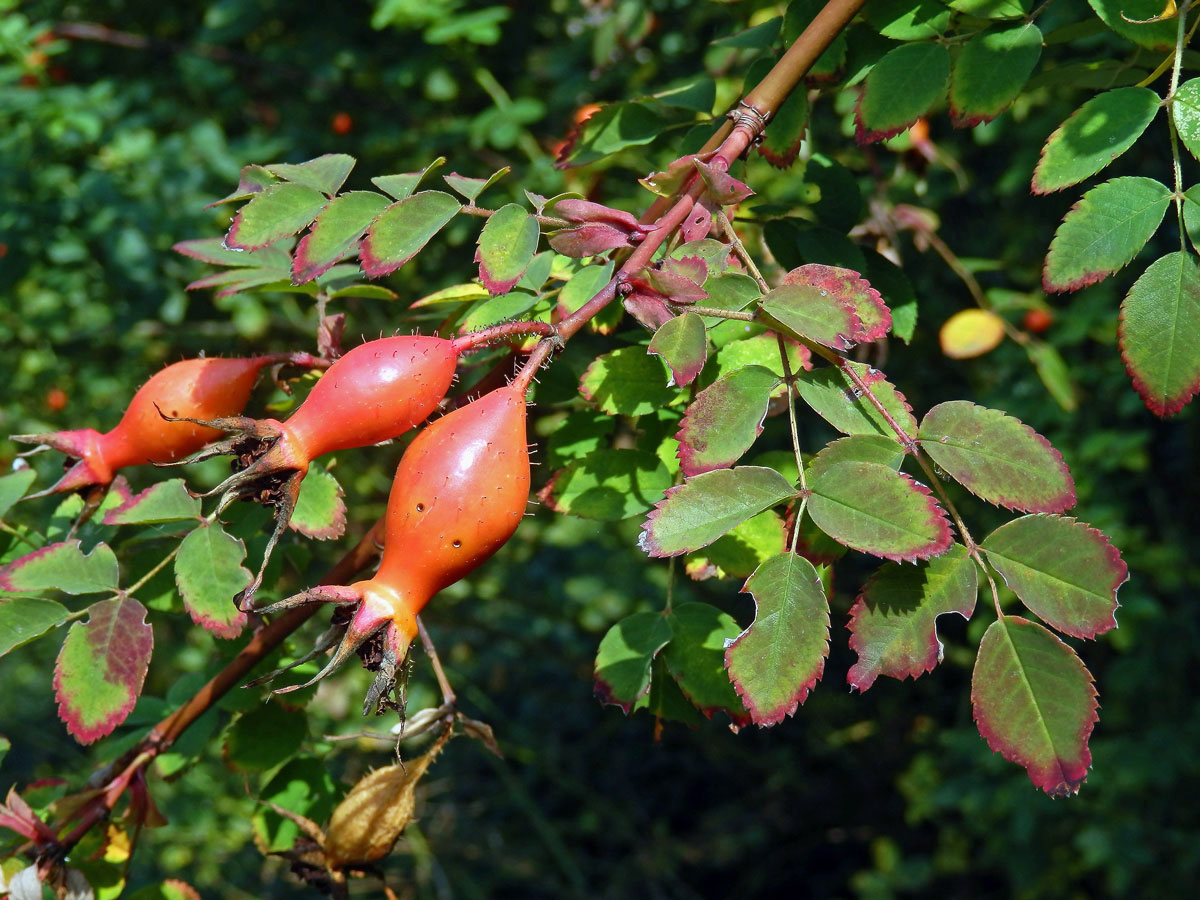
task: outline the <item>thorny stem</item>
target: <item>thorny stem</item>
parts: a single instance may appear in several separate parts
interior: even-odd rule
[[[571,223],[555,217],[535,214],[532,216],[539,224],[548,228],[559,229],[570,227]],[[472,202],[461,207],[459,212],[470,215],[487,218],[495,214],[495,210],[479,207]]]
[[[470,352],[488,343],[515,336],[539,335],[546,337],[553,336],[557,331],[550,323],[535,321],[513,321],[462,334],[452,340],[453,348],[456,353]]]

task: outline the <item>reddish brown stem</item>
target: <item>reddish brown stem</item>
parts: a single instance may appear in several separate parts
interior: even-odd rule
[[[556,333],[555,328],[548,323],[533,321],[515,321],[492,326],[458,336],[452,340],[454,351],[459,354],[480,348],[485,344],[515,336],[537,335],[550,336]]]

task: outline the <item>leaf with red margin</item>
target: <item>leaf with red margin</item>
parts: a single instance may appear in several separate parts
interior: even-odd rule
[[[299,164],[272,164],[265,167],[271,174],[286,180],[319,191],[331,198],[341,187],[357,161],[351,155],[334,153],[323,155]]]
[[[902,44],[891,50],[876,63],[866,77],[855,108],[856,141],[861,145],[889,138],[905,130],[937,103],[945,98],[951,74],[951,57],[948,48],[937,43],[914,43]]]
[[[696,285],[704,286],[709,276],[709,261],[700,256],[683,256],[679,257],[668,258],[662,261],[662,272],[684,277]],[[709,293],[705,290],[705,299]]]
[[[860,322],[860,327],[849,337],[855,342],[869,342],[883,338],[891,328],[891,313],[881,296],[860,274],[849,269],[808,263],[790,271],[780,280],[783,285],[804,285],[824,293],[851,305]]]
[[[847,350],[856,343],[854,335],[862,332],[862,324],[853,303],[807,283],[783,284],[767,293],[758,303],[766,324],[774,330],[798,339],[807,339],[838,350]]]
[[[1137,176],[1114,178],[1086,192],[1064,217],[1052,240],[1043,268],[1043,287],[1048,293],[1072,291],[1100,281],[1127,265],[1147,243],[1161,224],[1171,198],[1169,188],[1154,179]]]
[[[594,670],[594,692],[601,704],[618,706],[628,715],[636,702],[649,692],[651,681],[651,665],[655,657],[672,638],[672,631],[667,619],[659,613],[641,612],[625,617],[613,625],[601,640],[597,653]]]
[[[341,537],[344,532],[346,523],[346,510],[343,498],[343,490],[333,474],[319,464],[313,464],[302,483],[301,490],[288,526],[302,535],[320,540],[328,540]]]
[[[980,544],[991,564],[1028,609],[1054,628],[1074,637],[1092,638],[1116,627],[1117,590],[1128,578],[1128,568],[1117,549],[1102,532],[1072,518],[1048,515],[1031,515],[1014,520],[996,529]]]
[[[111,733],[132,710],[141,691],[153,648],[153,630],[146,620],[147,610],[133,597],[119,596],[91,605],[87,622],[76,622],[70,628],[56,663],[54,681],[59,716],[73,736],[82,744],[88,744]]]
[[[604,223],[620,229],[627,233],[653,231],[654,225],[643,225],[630,213],[576,197],[568,196],[552,201],[546,205],[546,215],[562,219],[573,224]]]
[[[637,291],[655,293],[675,304],[686,304],[698,302],[708,299],[708,293],[700,284],[684,274],[649,267],[641,270],[628,279]]]
[[[330,202],[321,192],[305,186],[289,182],[281,182],[267,188],[238,211],[225,239],[225,245],[235,250],[257,250],[284,238],[294,235],[310,224]]]
[[[1042,150],[1032,179],[1031,190],[1034,194],[1044,194],[1056,191],[1085,180],[1103,169],[1132,146],[1157,114],[1161,104],[1159,96],[1148,87],[1130,86],[1107,91],[1092,97],[1062,123],[1048,139]]]
[[[880,674],[901,680],[929,672],[941,661],[943,648],[937,634],[937,617],[946,613],[956,613],[969,620],[974,610],[978,588],[977,566],[962,545],[955,543],[945,555],[911,567],[898,564],[884,564],[868,582],[850,610],[850,648],[858,654],[858,660],[847,673],[847,683],[861,691],[868,690]]]
[[[298,284],[310,281],[327,271],[354,250],[358,242],[372,222],[391,203],[384,195],[369,191],[352,191],[337,197],[318,215],[309,233],[299,243],[292,262],[292,280]]]
[[[992,121],[1017,98],[1040,58],[1043,38],[1039,29],[1031,22],[1022,22],[1014,25],[1006,23],[976,34],[963,47],[954,63],[949,94],[952,120],[957,127],[968,127]]]
[[[816,569],[802,556],[785,552],[766,560],[746,582],[742,592],[752,594],[756,605],[755,620],[728,647],[724,656],[728,674],[756,724],[769,727],[793,714],[822,676],[829,649],[829,604]]]
[[[756,466],[743,466],[732,469],[721,469],[688,478],[684,484],[668,490],[648,516],[638,545],[651,557],[677,556],[710,544],[741,522],[795,495],[795,487],[774,469]]]
[[[683,315],[672,317],[659,328],[649,343],[647,352],[661,357],[672,372],[672,384],[682,386],[690,384],[701,372],[707,359],[707,338],[704,323],[700,316],[690,312]]]
[[[489,217],[480,234],[475,260],[479,265],[480,282],[494,296],[506,293],[520,281],[536,251],[540,236],[538,221],[519,204],[509,203],[497,210]]]
[[[801,149],[808,124],[809,112],[807,96],[805,90],[793,90],[784,101],[765,129],[762,142],[757,145],[758,152],[773,166],[780,169],[787,169],[795,162]],[[845,41],[840,33],[839,38]]]
[[[807,479],[811,480],[819,476],[830,467],[842,462],[868,462],[882,464],[895,471],[899,471],[906,455],[897,442],[882,435],[870,435],[864,434],[844,437],[831,442],[819,451],[811,460],[806,469]]]
[[[207,238],[182,241],[173,245],[172,249],[182,255],[215,265],[237,267],[264,268],[274,270],[285,270],[292,264],[288,244],[276,243],[258,250],[250,251],[233,250],[225,247],[223,238]]]
[[[755,192],[742,182],[732,176],[725,170],[695,158],[693,164],[708,188],[708,194],[722,206],[734,205],[752,196]]]
[[[893,428],[870,401],[862,395],[861,389],[839,368],[828,367],[799,373],[796,382],[797,391],[809,406],[835,428],[846,434],[881,434],[900,442]],[[856,372],[872,394],[910,439],[916,437],[918,426],[906,398],[886,378],[884,373],[865,364],[846,361],[845,365]]]
[[[437,191],[423,191],[411,195],[385,209],[371,225],[361,247],[360,258],[363,270],[369,277],[379,277],[397,270],[415,256],[461,209],[459,202],[449,194]]]
[[[113,526],[136,524],[151,524],[198,519],[201,514],[201,500],[189,494],[183,479],[172,479],[153,485],[106,513],[102,521],[104,525]]]
[[[726,712],[737,727],[748,724],[751,720],[725,670],[725,648],[739,631],[736,621],[726,613],[709,604],[693,602],[676,605],[668,617],[673,637],[662,653],[663,662],[687,699],[709,719],[717,710]]]
[[[762,432],[771,393],[781,380],[777,374],[762,366],[748,365],[730,372],[700,392],[688,407],[676,437],[680,443],[677,453],[684,476],[691,476],[730,466],[744,454]]]
[[[116,590],[119,583],[119,569],[116,556],[108,545],[99,542],[87,555],[83,553],[80,540],[72,540],[51,544],[18,558],[0,569],[0,590],[25,593],[54,590],[73,595],[82,595]]]
[[[850,548],[896,561],[924,559],[939,555],[952,545],[951,533],[943,510],[934,500],[928,488],[916,482],[909,476],[878,463],[849,461],[836,463],[820,472],[808,485],[811,492],[807,509],[813,520],[822,531]]]
[[[248,165],[241,169],[237,188],[231,193],[223,198],[207,205],[205,210],[225,203],[249,199],[265,190],[269,186],[276,182],[276,178],[265,167],[257,165]]]
[[[252,581],[252,573],[241,564],[245,557],[245,548],[242,541],[225,533],[220,526],[205,522],[186,536],[181,543],[174,565],[175,579],[186,609],[194,622],[220,638],[231,639],[239,636],[247,619],[234,603],[234,597]]]
[[[992,623],[982,639],[972,678],[972,709],[978,729],[992,750],[1024,767],[1035,785],[1054,797],[1076,794],[1092,761],[1087,743],[1097,720],[1097,696],[1090,673],[1072,649],[1044,627],[1019,617],[1006,616]]]
[[[1132,287],[1121,305],[1119,336],[1123,359],[1134,386],[1150,411],[1163,417],[1178,413],[1200,389],[1200,345],[1195,338],[1200,332],[1200,264],[1191,253],[1176,251],[1154,261]]]
[[[974,494],[993,504],[1020,511],[1055,513],[1064,511],[1076,503],[1075,486],[1069,470],[1058,451],[1042,436],[1016,418],[1001,411],[978,406],[968,401],[948,401],[932,408],[923,419],[917,435],[920,446],[947,473]]]
[[[628,234],[625,230],[606,223],[591,223],[551,232],[547,235],[548,244],[559,254],[573,258],[584,258],[597,255],[613,249],[633,246]]]

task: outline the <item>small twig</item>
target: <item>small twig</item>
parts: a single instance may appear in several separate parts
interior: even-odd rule
[[[443,705],[453,709],[456,704],[456,696],[447,678],[434,645],[419,615],[417,619],[418,630],[424,648],[429,658],[443,698]]]
[[[798,543],[798,537],[809,494],[808,491],[798,432],[798,424],[795,406],[795,377],[792,371],[785,341],[782,335],[776,334],[785,380],[785,386],[787,394],[789,419],[792,443],[797,467],[801,500],[795,515],[795,521],[792,532],[790,552],[795,554]]]
[[[550,229],[561,229],[570,227],[571,223],[555,217],[537,214],[533,214],[534,219],[541,225]],[[459,212],[474,216],[487,218],[495,214],[495,210],[487,209],[470,203],[461,207]]]

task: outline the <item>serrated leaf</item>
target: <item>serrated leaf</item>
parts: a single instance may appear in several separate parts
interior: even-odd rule
[[[944,512],[931,496],[930,491],[907,475],[877,463],[847,461],[831,465],[809,483],[810,495],[807,510],[821,530],[848,547],[896,561],[925,559],[941,554],[951,545],[951,534]]]
[[[1180,140],[1195,158],[1200,159],[1200,78],[1193,78],[1180,85],[1175,92],[1172,104],[1172,118]]]
[[[614,266],[610,260],[602,264],[585,266],[573,274],[563,287],[559,295],[558,308],[560,316],[565,317],[577,311],[605,287],[611,279]]]
[[[15,649],[36,639],[68,619],[70,613],[63,605],[51,600],[23,597],[0,597],[0,657]]]
[[[36,471],[31,468],[26,468],[4,476],[0,477],[0,519],[28,492],[37,476]]]
[[[177,243],[171,248],[182,255],[215,265],[238,267],[255,267],[286,271],[290,264],[290,257],[287,247],[283,244],[277,243],[254,251],[238,250],[225,247],[223,238],[209,238],[184,241]]]
[[[812,408],[835,428],[846,434],[882,434],[899,441],[892,427],[849,377],[840,368],[828,367],[798,374],[796,385],[798,393]],[[846,362],[847,366],[852,367],[896,423],[901,426],[910,438],[916,437],[917,423],[905,398],[885,377],[883,373],[862,363]]]
[[[580,383],[580,393],[599,410],[611,415],[644,415],[666,405],[676,396],[676,391],[666,385],[667,378],[661,361],[649,355],[640,347],[633,346],[620,348],[595,359],[585,372]]]
[[[1090,638],[1116,627],[1117,590],[1128,578],[1128,569],[1117,550],[1103,533],[1071,518],[1051,515],[1031,515],[1014,520],[993,531],[981,544],[991,564],[1027,607],[1049,625],[1073,637]]]
[[[1061,455],[1046,439],[1019,420],[1000,411],[978,406],[968,401],[950,401],[934,407],[923,419],[918,434],[920,446],[948,474],[977,496],[999,506],[1029,512],[1057,513],[1069,508],[1076,503],[1074,482]]]
[[[221,199],[207,205],[206,209],[226,203],[248,199],[263,191],[267,187],[276,182],[276,178],[264,166],[254,165],[248,165],[241,169],[237,188],[228,195]]]
[[[1154,118],[1160,106],[1160,98],[1155,92],[1146,87],[1130,86],[1104,92],[1088,100],[1051,135],[1044,146],[1032,179],[1032,190],[1036,195],[1053,192],[1082,181],[1100,171],[1132,146]]]
[[[537,249],[540,233],[537,220],[518,204],[510,203],[497,210],[486,222],[479,237],[475,260],[479,265],[480,280],[492,295],[498,295],[507,292],[519,282]]]
[[[780,377],[764,367],[751,365],[737,369],[723,376],[699,393],[688,408],[677,435],[680,445],[677,454],[684,474],[690,476],[730,466],[746,452],[761,432],[772,392],[780,383]]]
[[[252,574],[241,564],[245,557],[245,548],[242,541],[225,533],[219,525],[205,522],[188,534],[182,541],[174,566],[175,580],[185,607],[194,622],[221,638],[230,639],[239,636],[246,621],[246,615],[239,611],[234,601],[237,594],[251,583]]]
[[[910,41],[933,37],[944,33],[950,23],[951,11],[936,0],[874,0],[869,8],[863,10],[863,16],[882,36],[898,40]]]
[[[88,744],[107,735],[122,722],[133,708],[143,685],[153,648],[153,630],[146,620],[147,611],[141,603],[131,597],[121,596],[92,604],[87,621],[74,623],[69,630],[55,665],[54,685],[59,717],[79,743]]]
[[[880,674],[901,680],[929,672],[941,661],[943,648],[937,634],[936,622],[939,615],[954,612],[969,620],[974,610],[978,588],[977,566],[962,545],[954,544],[945,555],[913,566],[888,563],[881,567],[866,585],[850,610],[850,647],[859,657],[847,674],[847,683],[861,691],[867,691]]]
[[[1172,21],[1149,22],[1162,12],[1164,0],[1087,0],[1097,14],[1108,26],[1119,34],[1147,48],[1164,51],[1174,48],[1176,37],[1176,23]]]
[[[752,594],[756,607],[755,619],[726,650],[725,661],[729,676],[756,724],[763,726],[774,725],[795,712],[821,677],[829,647],[829,605],[821,582],[813,565],[804,557],[790,553],[780,553],[764,562],[746,582],[742,592]]]
[[[1119,333],[1123,359],[1134,386],[1150,410],[1160,416],[1172,415],[1180,411],[1200,389],[1200,294],[1200,265],[1191,253],[1176,251],[1156,260],[1134,284],[1122,303]]]
[[[757,148],[759,153],[773,166],[783,169],[789,168],[795,161],[801,148],[808,124],[809,111],[806,91],[797,89],[789,94],[769,123]]]
[[[380,277],[398,269],[414,257],[450,220],[462,207],[452,195],[436,191],[423,191],[407,197],[384,210],[371,225],[360,251],[360,258],[363,269],[370,277]]]
[[[891,327],[891,314],[879,293],[858,273],[849,269],[817,264],[808,264],[793,269],[783,276],[780,284],[802,286],[816,292],[822,297],[828,296],[850,306],[859,320],[859,328],[849,337],[856,342],[867,342],[877,340],[885,336]]]
[[[107,544],[99,543],[88,553],[84,555],[79,539],[48,545],[19,558],[0,569],[0,589],[15,592],[33,592],[52,590],[74,595],[97,593],[116,590],[119,582],[119,571],[116,556]]]
[[[302,185],[282,181],[267,188],[239,210],[225,239],[225,245],[232,249],[257,250],[286,237],[294,235],[310,224],[329,203],[328,198],[319,191]]]
[[[311,281],[330,269],[353,249],[370,224],[390,203],[384,195],[368,191],[352,191],[336,197],[317,217],[310,232],[300,242],[293,257],[292,276],[296,284]]]
[[[908,43],[892,49],[877,62],[866,77],[855,109],[856,139],[859,144],[866,144],[896,135],[908,128],[946,95],[951,73],[951,56],[946,46],[934,43]]]
[[[1087,192],[1069,211],[1056,232],[1047,255],[1043,275],[1043,286],[1047,292],[1075,290],[1102,280],[1128,264],[1149,240],[1160,225],[1170,201],[1171,191],[1155,179],[1140,177],[1123,177],[1114,179]]]
[[[340,537],[344,533],[346,522],[346,509],[342,498],[343,492],[335,477],[321,465],[313,464],[302,483],[299,496],[289,524],[292,529],[306,536],[320,540],[328,540]]]
[[[613,521],[644,513],[660,500],[671,483],[671,475],[663,464],[652,452],[629,449],[595,450],[583,458],[572,461],[565,469],[554,476],[538,497],[554,510],[579,517]]]
[[[672,377],[668,383],[672,386],[687,386],[701,373],[707,359],[707,338],[704,323],[700,316],[690,312],[672,318],[661,326],[650,341],[647,352],[661,357],[670,369]]]
[[[726,673],[724,661],[725,647],[737,634],[739,629],[734,619],[726,613],[708,604],[695,602],[676,605],[668,617],[672,638],[662,653],[662,658],[669,672],[687,699],[709,719],[715,711],[725,711],[736,725],[748,724],[750,718]]]
[[[189,494],[183,479],[172,479],[151,486],[132,498],[108,511],[103,518],[103,524],[113,526],[135,524],[152,524],[200,518],[201,512],[201,499]]]
[[[592,163],[629,147],[648,144],[672,124],[691,116],[683,110],[674,111],[655,102],[635,101],[608,104],[581,124],[575,140],[565,151],[566,159],[560,154],[559,165],[579,166]]]
[[[476,283],[465,283],[445,288],[428,295],[413,303],[410,308],[420,308],[431,305],[449,303],[464,303],[487,298],[490,296],[486,289]]]
[[[954,123],[961,127],[990,122],[1018,97],[1041,55],[1042,34],[1035,24],[1028,22],[1009,27],[999,27],[978,33],[962,48],[954,64],[949,92],[951,113]]]
[[[485,179],[474,178],[452,173],[442,176],[444,181],[454,190],[466,198],[470,203],[474,203],[477,199],[486,189],[511,172],[511,167],[505,166]]]
[[[882,435],[863,434],[845,437],[834,441],[826,446],[813,457],[806,470],[807,479],[816,478],[832,466],[842,462],[871,462],[886,466],[895,471],[899,471],[906,454],[897,442]]]
[[[371,179],[372,183],[381,190],[398,201],[402,201],[409,197],[426,175],[446,162],[445,157],[438,157],[424,169],[416,172],[375,177]]]
[[[265,167],[270,173],[282,179],[311,188],[332,197],[342,186],[357,161],[347,154],[326,154],[299,164],[273,164]]]
[[[732,469],[721,469],[689,478],[683,485],[670,489],[647,518],[638,544],[652,557],[674,556],[708,545],[741,522],[795,495],[797,490],[781,475],[768,467],[744,466]]]
[[[971,695],[974,720],[990,748],[1009,760],[1023,766],[1034,784],[1052,796],[1065,796],[1076,793],[1084,780],[1092,758],[1087,743],[1097,719],[1097,699],[1091,676],[1073,650],[1043,627],[1019,617],[1005,616],[990,625],[981,642],[973,674]]]
[[[807,339],[838,350],[849,349],[855,342],[853,335],[862,331],[862,324],[852,304],[827,291],[808,284],[784,284],[767,293],[758,304],[768,323],[773,329],[798,339]]]
[[[983,355],[994,349],[1003,341],[1005,334],[1005,322],[991,310],[977,309],[965,309],[955,313],[939,328],[939,343],[943,354],[952,359],[969,359]]]
[[[651,683],[651,665],[659,651],[671,640],[672,632],[666,618],[658,613],[643,612],[630,615],[614,624],[600,642],[595,663],[595,694],[602,704],[618,706],[628,715],[635,703],[649,692]]]
[[[768,510],[742,522],[704,549],[688,555],[685,560],[685,571],[693,580],[704,580],[710,578],[747,578],[767,559],[785,550],[785,530],[783,518],[773,510]]]
[[[257,705],[252,712],[242,713],[232,724],[225,735],[224,760],[237,770],[245,772],[265,772],[284,763],[299,751],[307,735],[308,718],[304,710],[286,707],[279,702],[269,701]]]

